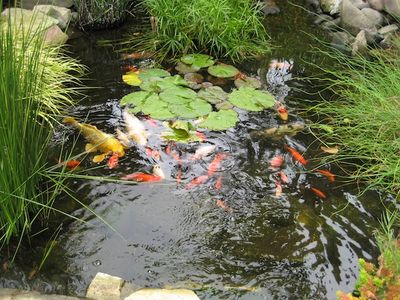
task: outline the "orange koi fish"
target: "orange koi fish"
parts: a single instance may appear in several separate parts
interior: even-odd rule
[[[68,170],[73,170],[77,168],[80,164],[81,162],[77,160],[71,160],[64,162],[60,162],[60,163],[65,165]]]
[[[117,167],[118,166],[119,158],[119,154],[118,152],[114,152],[109,159],[107,163],[108,167],[111,169],[113,169]]]
[[[327,177],[330,182],[334,182],[335,180],[335,175],[329,171],[327,170],[322,170],[318,169],[315,171]]]
[[[203,184],[208,181],[209,177],[208,175],[203,175],[195,178],[189,183],[185,186],[185,189],[190,189],[201,184]]]
[[[278,181],[276,181],[276,188],[275,195],[276,197],[280,197],[282,194],[282,188],[281,183],[278,179]]]
[[[282,155],[278,155],[274,157],[269,161],[269,162],[271,166],[271,167],[276,168],[277,168],[281,167],[284,161],[284,157]]]
[[[320,190],[316,188],[312,187],[311,190],[315,195],[322,199],[326,199],[326,194]]]
[[[246,80],[247,77],[246,74],[245,74],[241,72],[240,71],[237,75],[236,74],[234,78],[236,79],[245,80]]]
[[[198,160],[202,159],[206,156],[208,155],[216,149],[216,146],[214,145],[205,145],[207,146],[203,146],[197,149],[192,157],[190,157],[190,160]]]
[[[151,157],[157,160],[160,160],[161,156],[160,157],[160,152],[157,150],[155,150],[149,147],[147,147],[145,148],[146,154],[149,157]]]
[[[178,165],[178,169],[176,177],[176,181],[177,185],[180,185],[182,178],[182,170],[181,165]]]
[[[216,205],[222,209],[226,212],[231,213],[233,212],[232,208],[228,206],[225,202],[225,201],[218,199],[216,201]]]
[[[121,67],[122,70],[128,72],[137,72],[139,69],[135,66],[127,65],[129,66],[125,66]]]
[[[307,163],[307,161],[299,152],[292,148],[288,146],[286,146],[286,148],[290,153],[293,157],[294,159],[300,163],[305,166]]]
[[[281,120],[286,121],[288,120],[288,112],[286,108],[282,105],[280,105],[277,110],[278,112],[278,114]]]
[[[206,141],[206,137],[204,133],[197,131],[196,130],[195,135],[200,138],[201,142],[202,142]]]
[[[212,161],[208,167],[208,176],[213,176],[216,171],[217,171],[221,164],[222,160],[226,158],[228,155],[225,153],[217,153],[213,161]]]
[[[157,182],[162,180],[163,178],[160,177],[152,174],[143,173],[141,172],[137,172],[139,173],[135,173],[127,175],[123,177],[121,177],[121,179],[126,180],[131,180],[139,182]]]
[[[286,184],[288,183],[288,178],[284,172],[282,171],[280,171],[279,174],[281,181]]]
[[[215,188],[217,191],[221,189],[222,185],[222,176],[219,176],[215,184]]]

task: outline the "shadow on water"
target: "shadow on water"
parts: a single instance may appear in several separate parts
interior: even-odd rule
[[[251,136],[251,132],[283,124],[271,111],[252,113],[240,111],[241,124],[225,133],[206,132],[206,143],[216,145],[216,153],[228,153],[216,175],[204,184],[185,190],[185,185],[195,177],[206,173],[214,154],[196,162],[188,160],[199,144],[181,145],[177,149],[184,159],[182,185],[176,185],[176,161],[162,151],[168,146],[159,141],[158,133],[162,130],[144,122],[153,134],[149,142],[152,147],[161,151],[161,165],[168,179],[161,183],[132,185],[90,181],[76,181],[71,183],[78,197],[102,216],[118,231],[119,235],[83,209],[79,209],[62,197],[57,205],[68,209],[89,224],[66,221],[57,245],[40,273],[32,279],[27,278],[29,272],[40,257],[41,247],[35,247],[25,254],[22,249],[21,261],[4,271],[0,279],[0,286],[33,288],[44,291],[83,295],[88,284],[98,271],[122,277],[138,286],[169,286],[195,289],[201,299],[333,299],[337,289],[350,290],[357,276],[357,258],[373,260],[379,255],[372,234],[382,210],[376,194],[372,193],[357,199],[354,187],[346,186],[339,182],[329,183],[325,178],[310,171],[317,162],[312,160],[315,149],[307,149],[313,138],[306,134],[276,139]],[[247,73],[261,76],[266,88],[290,108],[290,122],[306,122],[296,115],[296,106],[305,94],[299,91],[311,91],[315,88],[306,81],[296,80],[310,74],[312,70],[304,61],[318,62],[320,58],[309,51],[314,41],[301,31],[320,35],[310,16],[300,9],[282,1],[282,14],[268,18],[266,25],[275,44],[279,45],[268,58],[240,66]],[[119,99],[133,90],[121,81],[123,62],[113,49],[98,46],[97,40],[113,38],[121,38],[121,33],[117,30],[86,35],[71,42],[71,49],[91,70],[89,85],[101,87],[88,91],[88,97],[70,113],[110,133],[122,124],[121,109],[118,104]],[[144,149],[133,147],[127,152],[118,169],[110,171],[106,166],[87,172],[92,175],[116,177],[139,171],[149,171],[154,161],[144,155]],[[294,161],[283,147],[287,144],[305,152],[311,164],[306,168]],[[285,163],[280,171],[269,168],[269,160],[279,154],[285,156]],[[282,170],[288,177],[281,196],[276,196],[275,185]],[[327,193],[327,199],[322,201],[310,191],[310,187],[317,187]],[[72,129],[62,127],[63,132],[67,132],[66,144],[70,145],[76,134]],[[222,179],[221,189],[214,188],[219,175]],[[88,157],[84,163],[88,167],[93,166]],[[81,140],[77,150],[82,151],[84,144]],[[217,205],[217,200],[223,201],[224,206]]]

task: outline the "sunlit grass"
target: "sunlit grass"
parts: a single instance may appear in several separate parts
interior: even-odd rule
[[[319,116],[319,123],[331,126],[333,131],[322,136],[322,140],[331,144],[341,146],[338,154],[328,157],[328,161],[337,162],[351,172],[348,174],[349,178],[368,183],[367,189],[381,189],[394,194],[399,198],[400,192],[400,58],[400,44],[398,40],[395,46],[390,51],[380,51],[370,52],[373,56],[369,59],[362,57],[349,57],[339,52],[328,52],[324,53],[339,62],[340,68],[333,70],[323,70],[329,74],[329,79],[325,79],[329,85],[329,89],[335,96],[310,109]]]
[[[247,57],[265,54],[270,50],[267,33],[262,23],[262,15],[259,4],[255,1],[247,0],[231,1],[227,0],[144,0],[143,4],[149,13],[154,19],[154,29],[138,37],[132,37],[133,44],[141,50],[154,51],[159,58],[164,59],[168,56],[176,56],[184,53],[199,52],[206,52],[218,57],[228,58],[232,60],[241,60]]]

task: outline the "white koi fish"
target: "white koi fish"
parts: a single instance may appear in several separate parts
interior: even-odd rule
[[[123,111],[123,116],[125,123],[126,129],[129,137],[140,145],[145,146],[147,143],[147,137],[146,130],[144,126],[140,120],[135,116],[130,113],[126,110]]]

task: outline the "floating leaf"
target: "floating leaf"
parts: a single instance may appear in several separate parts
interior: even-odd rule
[[[168,107],[159,107],[157,110],[150,113],[150,117],[154,119],[162,120],[166,120],[175,118],[176,116],[175,114],[171,113]]]
[[[153,69],[148,69],[140,70],[139,74],[139,78],[144,81],[144,80],[148,80],[149,78],[158,77],[165,77],[170,76],[170,73],[168,71],[161,69],[155,68],[151,68]]]
[[[237,88],[239,88],[243,86],[248,87],[252,87],[256,89],[257,89],[261,88],[262,84],[261,81],[256,78],[246,76],[244,79],[240,79],[240,78],[235,80],[234,83]]]
[[[234,110],[220,110],[222,111],[215,112],[211,112],[206,119],[199,124],[200,127],[206,128],[212,130],[225,130],[229,128],[234,127],[239,120],[238,115]]]
[[[159,96],[155,94],[152,94],[151,96],[147,98],[145,102],[143,103],[142,108],[143,113],[146,114],[150,115],[155,112],[161,108],[168,108],[168,103],[165,102],[161,100]]]
[[[208,73],[213,76],[220,78],[228,78],[233,77],[238,74],[240,73],[238,69],[231,65],[223,64],[218,64],[220,65],[210,66],[208,69]]]
[[[192,73],[196,72],[200,70],[200,68],[196,66],[190,65],[185,64],[181,62],[178,62],[176,67],[175,68],[179,73],[183,74]]]
[[[175,76],[171,76],[163,78],[162,83],[163,84],[172,84],[176,86],[188,86],[188,82],[183,78],[179,75],[173,75]]]
[[[127,73],[122,76],[123,81],[128,84],[134,86],[139,86],[142,82],[142,81],[139,77],[139,72],[137,71],[132,71]]]
[[[219,103],[217,103],[215,107],[216,107],[217,110],[228,110],[233,108],[233,106],[230,102],[226,101]]]
[[[234,105],[240,108],[251,111],[260,111],[266,108],[269,108],[275,105],[275,98],[270,94],[266,92],[260,91],[250,87],[242,87],[237,90],[233,91],[229,96],[229,101]]]
[[[211,56],[203,54],[190,54],[183,56],[181,59],[182,62],[188,65],[191,65],[198,68],[203,68],[211,66],[215,63],[214,62]]]
[[[182,104],[187,103],[191,101],[191,99],[189,98],[182,97],[174,93],[173,90],[166,90],[168,91],[161,92],[159,95],[161,99],[162,100],[168,103],[178,104]]]
[[[337,154],[339,152],[339,148],[337,146],[333,147],[327,147],[321,146],[321,150],[326,153],[333,154]]]
[[[159,84],[162,80],[162,78],[158,77],[154,77],[143,81],[140,85],[140,88],[145,91],[157,93],[161,92],[161,88],[160,88]],[[171,86],[173,86],[172,83]]]
[[[197,93],[189,88],[177,86],[175,86],[163,91],[166,93],[173,94],[176,96],[182,97],[183,98],[194,99],[197,97]]]
[[[187,143],[188,142],[201,141],[201,139],[196,135],[196,131],[194,131],[194,127],[191,123],[183,121],[177,120],[177,121],[170,123],[163,123],[168,127],[169,127],[171,131],[169,132],[163,132],[162,135],[161,135],[163,139],[170,140]]]
[[[220,87],[216,86],[212,86],[205,89],[200,90],[198,93],[198,97],[203,99],[207,101],[212,104],[216,104],[221,102],[227,100],[228,96],[228,94]]]
[[[147,98],[152,94],[149,92],[143,91],[139,91],[137,92],[131,93],[125,96],[121,99],[120,104],[122,106],[128,105],[139,106],[145,102],[146,98]]]
[[[192,82],[200,84],[201,83],[205,80],[204,79],[203,75],[202,75],[198,73],[188,73],[184,75],[184,79],[189,82]]]
[[[212,110],[212,108],[210,104],[205,101],[201,99],[196,99],[184,104],[171,104],[169,107],[170,111],[178,116],[183,118],[192,119],[209,114]]]

